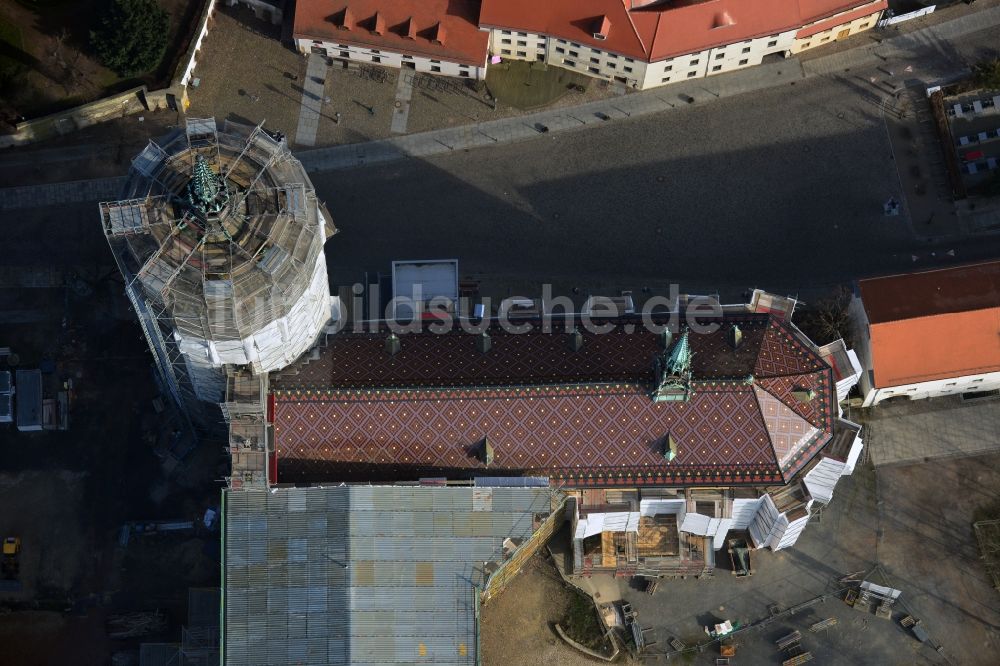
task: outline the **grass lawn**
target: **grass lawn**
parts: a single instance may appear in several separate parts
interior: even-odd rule
[[[547,66],[542,63],[511,60],[489,67],[487,71],[486,84],[489,91],[500,102],[522,110],[536,109],[551,104],[569,92],[575,86],[582,86],[585,90],[593,80],[589,77],[558,67]]]

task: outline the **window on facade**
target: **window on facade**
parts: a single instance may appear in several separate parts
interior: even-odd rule
[[[595,74],[599,74],[600,72],[601,71],[597,68],[593,67],[589,67],[588,70],[591,73]]]
[[[610,69],[616,69],[616,64],[614,63],[610,63],[610,62],[605,65]]]
[[[672,71],[673,68],[672,65],[668,65],[664,67],[664,72],[668,72]]]
[[[860,29],[864,29],[869,27],[870,23],[866,23],[859,26]]]
[[[625,57],[625,61],[629,63],[633,63],[634,61],[633,59]]]
[[[375,54],[379,54],[381,52],[377,49],[371,49],[371,53]]]
[[[630,73],[634,70],[632,68],[628,66],[624,66],[623,69],[626,72]]]
[[[811,45],[811,43],[809,42],[807,42],[803,44],[803,48],[809,48]]]
[[[745,54],[750,52],[752,48],[748,47],[744,47],[741,52]]]
[[[671,81],[670,77],[664,77],[661,82],[663,83],[667,83]]]
[[[946,386],[951,387],[956,386],[957,384],[957,382],[950,382],[952,383],[947,383]]]
[[[974,383],[980,383],[984,381],[984,379],[982,378],[979,378],[971,380],[973,384]]]
[[[503,30],[502,29],[501,34],[506,35],[511,35],[511,31],[507,30]]]
[[[566,50],[564,48],[560,47],[556,47],[555,49],[556,53],[563,54],[567,53],[566,52]]]
[[[578,51],[570,50],[569,53],[572,57],[578,57],[579,55]]]
[[[563,45],[567,44],[567,41],[565,40],[559,39],[556,41],[560,44],[564,44]]]
[[[441,72],[441,67],[436,65],[432,65],[430,68],[431,73],[432,72]]]
[[[439,60],[431,59],[430,61],[431,63],[440,64],[440,62]]]
[[[691,66],[695,66],[699,64],[699,59],[694,59],[688,64]]]
[[[517,43],[518,46],[522,46],[523,47],[527,45],[526,41],[524,40],[518,40]]]
[[[718,53],[715,55],[715,59],[717,60],[721,60],[723,59],[725,54],[723,53]]]
[[[527,55],[525,51],[517,51],[517,55],[520,57],[527,57]]]
[[[616,60],[618,59],[618,56],[614,54],[610,54],[606,54],[607,59]]]
[[[600,50],[591,48],[591,52],[594,54],[600,54],[601,52]]]
[[[461,71],[460,70],[459,75],[462,77],[469,77],[470,75],[471,74],[467,71],[463,71],[465,70]]]
[[[738,62],[739,66],[743,66],[747,64],[748,64],[748,59],[743,59]]]
[[[591,57],[590,60],[591,63],[595,64],[599,64],[600,62],[599,58]]]
[[[507,45],[511,44],[511,39],[502,39],[501,42],[503,44],[507,44]]]
[[[509,49],[501,49],[501,53],[504,55],[509,55],[511,54],[511,50]]]
[[[574,67],[576,66],[576,62],[572,60],[568,59],[563,59],[563,64],[564,64],[570,67]]]
[[[412,60],[413,58],[412,56],[408,55],[402,55],[402,58],[405,60]]]
[[[372,56],[371,59],[371,61],[375,63],[379,63],[381,62],[381,58],[378,56]]]
[[[767,45],[768,47],[772,47],[776,46],[777,42],[777,40],[770,40]]]
[[[688,72],[687,77],[688,78],[692,78],[696,76],[697,74],[697,72],[696,71],[695,71]]]
[[[348,58],[351,56],[350,55],[349,51],[340,51],[340,57],[344,58]]]
[[[827,37],[823,37],[820,41],[822,42],[826,42],[829,41],[830,37],[829,36],[825,36]]]
[[[517,32],[518,36],[525,37],[527,36],[527,33],[523,32]]]
[[[712,71],[715,72],[720,71],[722,67],[721,65],[716,65],[712,67]]]

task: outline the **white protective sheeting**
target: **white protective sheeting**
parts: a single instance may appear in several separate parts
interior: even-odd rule
[[[775,544],[772,548],[774,550],[779,550],[793,545],[808,523],[809,519],[808,514],[790,523],[786,521],[787,525]]]
[[[680,528],[683,531],[702,536],[715,536],[721,533],[724,537],[728,531],[733,521],[728,518],[711,518],[707,516],[695,513],[686,513]]]
[[[643,517],[665,514],[675,514],[681,516],[685,514],[686,501],[683,499],[644,499],[640,501],[640,515]]]
[[[761,499],[734,499],[732,510],[732,522],[731,529],[738,530],[743,530],[747,529],[754,517],[760,505]]]
[[[775,534],[783,530],[787,522],[778,511],[773,501],[769,495],[764,495],[761,500],[756,513],[749,525],[748,530],[756,548],[762,548],[770,545]],[[782,520],[784,524],[779,526]]]
[[[609,513],[592,513],[580,518],[573,538],[580,539],[606,532],[638,532],[640,517],[639,512],[613,512]]]
[[[330,295],[324,254],[320,253],[317,257],[309,287],[295,303],[286,316],[272,321],[243,339],[211,341],[174,332],[181,350],[185,355],[206,360],[215,367],[227,364],[253,365],[255,372],[271,372],[290,365],[314,344],[330,317]]]
[[[845,466],[842,471],[842,475],[849,475],[853,473],[856,464],[862,452],[864,444],[862,439],[859,434],[855,439],[849,452]]]
[[[832,500],[834,489],[842,474],[846,463],[830,458],[823,457],[804,477],[805,485],[813,499],[827,505]]]

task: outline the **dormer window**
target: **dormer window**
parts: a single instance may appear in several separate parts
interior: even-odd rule
[[[593,38],[599,40],[606,40],[610,32],[611,22],[607,16],[602,16],[597,18],[594,25]]]

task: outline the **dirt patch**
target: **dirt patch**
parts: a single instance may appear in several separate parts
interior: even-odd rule
[[[900,467],[882,468],[878,473],[880,495],[883,500],[883,533],[878,552],[894,586],[904,591],[903,601],[915,616],[920,617],[931,637],[942,645],[946,654],[956,663],[974,663],[985,654],[995,654],[1000,648],[1000,594],[994,589],[979,555],[972,523],[983,509],[995,506],[1000,493],[1000,456],[995,454]]]
[[[0,616],[0,642],[3,646],[3,663],[10,666],[47,666],[53,664],[105,664],[110,656],[110,643],[105,636],[103,612],[93,611],[84,616],[66,616],[56,612],[26,611]]]
[[[88,562],[92,544],[78,511],[84,495],[84,473],[65,471],[27,471],[14,474],[0,474],[0,530],[3,536],[19,536],[22,541],[20,568],[21,591],[10,595],[13,600],[63,596],[78,585],[83,574],[81,564]]]
[[[483,666],[535,666],[542,663],[548,666],[573,666],[591,661],[563,643],[553,629],[555,623],[564,621],[570,605],[576,593],[562,580],[550,559],[542,552],[532,558],[511,585],[482,609],[480,636],[480,649]]]

